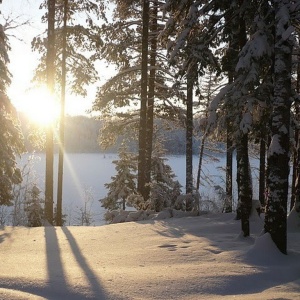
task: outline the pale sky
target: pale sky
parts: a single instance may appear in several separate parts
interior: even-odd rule
[[[43,32],[46,25],[41,22],[42,11],[38,9],[41,2],[41,0],[3,0],[3,4],[0,6],[2,17],[0,14],[0,22],[3,22],[3,16],[12,15],[14,17],[19,16],[19,21],[30,20],[31,24],[30,26],[24,26],[12,32],[16,36],[24,41],[17,40],[16,38],[10,38],[10,44],[13,50],[9,52],[10,62],[9,69],[13,76],[11,85],[8,91],[9,97],[18,110],[24,110],[29,109],[25,99],[28,99],[28,88],[30,88],[30,82],[32,78],[32,73],[37,64],[37,55],[31,51],[31,42],[33,37]],[[90,90],[88,97],[84,98],[77,97],[66,95],[66,114],[72,115],[85,114],[86,110],[90,109],[92,104],[96,87],[94,85]]]

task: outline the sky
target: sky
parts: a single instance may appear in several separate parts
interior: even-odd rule
[[[152,216],[147,221],[121,223],[102,226],[26,227],[0,227],[0,251],[3,258],[0,262],[0,299],[69,300],[95,299],[100,300],[160,300],[164,299],[183,300],[264,300],[277,299],[294,300],[299,299],[300,287],[300,246],[299,217],[297,225],[289,226],[288,239],[288,255],[281,254],[272,241],[269,234],[259,235],[263,227],[263,219],[253,215],[250,221],[251,237],[244,238],[240,233],[240,221],[235,220],[235,214],[203,214],[197,217],[190,217],[163,219],[164,212]]]
[[[14,18],[18,18],[19,22],[30,20],[30,25],[23,26],[11,32],[11,33],[17,37],[10,37],[10,44],[12,49],[9,53],[10,60],[9,69],[13,76],[11,85],[8,91],[8,94],[12,102],[19,111],[24,111],[28,110],[28,104],[32,96],[28,89],[32,86],[31,81],[33,75],[33,71],[37,65],[38,55],[32,52],[31,47],[31,42],[33,38],[44,31],[46,25],[41,22],[41,17],[44,11],[38,9],[42,0],[4,0],[0,7],[2,15],[0,21],[3,22],[3,16],[11,15]],[[86,111],[91,108],[96,87],[91,87],[87,97],[83,99],[83,98],[67,95],[66,98],[66,114],[71,115],[76,115],[87,114]]]

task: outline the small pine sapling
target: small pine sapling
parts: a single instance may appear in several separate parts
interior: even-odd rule
[[[167,159],[163,157],[164,150],[160,148],[162,144],[156,143],[152,157],[152,165],[151,176],[150,191],[151,209],[152,209],[158,212],[167,207],[171,207],[172,200],[174,196],[173,194],[175,186],[177,181],[174,181],[175,175],[172,170],[172,169],[166,162]]]
[[[127,199],[129,196],[136,193],[136,169],[137,171],[136,162],[136,156],[128,151],[125,145],[122,145],[119,150],[119,159],[113,161],[117,174],[111,177],[112,181],[110,183],[106,183],[105,186],[108,190],[108,193],[106,197],[100,200],[102,207],[110,210],[121,209],[126,210]]]
[[[40,196],[41,191],[40,190],[36,185],[33,185],[33,186],[28,192],[26,196],[26,206],[25,211],[27,215],[27,225],[30,227],[37,227],[42,226],[42,222],[43,218],[44,210],[41,204],[43,202]]]

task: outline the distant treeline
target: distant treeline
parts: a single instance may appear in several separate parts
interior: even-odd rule
[[[65,148],[67,153],[116,153],[120,146],[120,142],[117,142],[115,146],[105,150],[100,148],[99,141],[99,132],[102,126],[101,120],[98,120],[84,116],[67,116],[65,123]],[[182,128],[175,128],[163,131],[164,139],[163,146],[167,154],[185,154],[185,130]],[[24,115],[20,115],[21,127],[25,140],[25,144],[28,151],[39,150],[37,144],[43,144],[42,138],[39,135],[43,134],[32,124],[29,121]],[[198,153],[200,144],[200,139],[194,139],[194,154]],[[136,151],[136,144],[133,141],[129,146],[130,151]],[[36,141],[40,139],[40,143]],[[57,140],[55,144],[57,145]]]

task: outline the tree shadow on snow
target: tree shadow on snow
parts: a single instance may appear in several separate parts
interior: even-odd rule
[[[78,246],[74,238],[67,228],[57,228],[50,226],[44,228],[45,233],[46,251],[47,270],[48,276],[48,280],[33,280],[29,278],[3,277],[0,276],[0,299],[29,299],[35,296],[51,300],[67,299],[78,300],[86,299],[109,300],[118,300],[125,299],[120,296],[115,295],[104,290],[104,289],[98,281],[96,275],[89,267]],[[90,285],[89,287],[82,287],[71,286],[68,282],[65,270],[68,266],[64,265],[61,257],[61,253],[57,236],[56,230],[62,230],[70,244],[72,251],[69,255],[73,254],[84,273]]]
[[[217,284],[209,284],[201,286],[201,284],[191,292],[202,293],[210,293],[223,296],[228,295],[246,294],[259,293],[276,286],[288,284],[294,282],[300,278],[300,268],[296,271],[290,272],[291,262],[285,266],[276,262],[267,264],[254,263],[248,258],[247,253],[253,246],[256,237],[260,231],[259,226],[255,227],[252,223],[253,233],[252,237],[243,238],[240,234],[241,231],[239,225],[240,221],[235,220],[231,215],[219,217],[217,215],[208,217],[200,216],[200,218],[207,218],[200,223],[198,217],[192,217],[187,221],[183,222],[179,219],[169,219],[164,221],[160,221],[153,229],[156,233],[173,241],[165,245],[177,247],[189,240],[199,245],[200,240],[197,238],[203,238],[205,242],[201,250],[202,254],[206,251],[208,255],[215,257],[215,261],[222,260],[222,256],[217,257],[223,253],[232,251],[233,259],[241,263],[240,269],[233,269],[238,274],[231,274],[227,276],[223,274],[218,275],[221,277]],[[292,256],[286,256],[282,254],[283,258],[299,261],[300,257],[300,252],[296,251]],[[218,276],[216,273],[210,282],[214,282]],[[300,287],[299,283],[295,283],[296,289],[300,291]],[[249,268],[254,271],[252,274],[246,271]],[[234,251],[238,251],[240,257],[235,257],[238,253]],[[186,295],[192,291],[186,290]],[[246,268],[244,273],[243,268]],[[201,262],[201,255],[199,259]],[[296,265],[300,266],[300,263]]]
[[[48,284],[48,289],[51,297],[47,299],[66,299],[65,294],[71,299],[95,299],[99,300],[116,299],[120,299],[122,298],[106,293],[104,289],[99,282],[96,275],[88,265],[79,248],[74,238],[67,227],[56,228],[51,226],[45,228],[46,245],[48,276],[49,279]],[[78,264],[84,273],[89,284],[89,287],[85,288],[80,287],[80,291],[75,288],[70,286],[66,280],[64,269],[61,259],[60,251],[57,237],[56,230],[62,230],[66,237],[70,245],[72,253],[74,256]]]
[[[199,295],[198,299],[202,299],[201,295],[216,295],[215,297],[223,297],[232,295],[233,299],[239,299],[239,295],[255,294],[254,299],[265,299],[265,297],[260,297],[260,293],[273,289],[273,293],[281,291],[280,286],[288,284],[290,296],[284,299],[280,298],[277,300],[295,300],[300,298],[290,298],[291,294],[297,295],[300,291],[300,287],[289,277],[283,276],[278,269],[278,276],[274,276],[274,270],[268,270],[268,271],[256,274],[252,274],[242,275],[243,274],[225,276],[220,274],[219,276],[215,275],[211,279],[212,283],[210,282],[210,278],[206,277],[202,283],[200,279],[196,284],[191,286],[184,280],[175,282],[177,285],[181,286],[181,294],[187,295]],[[276,300],[278,298],[269,298]],[[213,298],[218,299],[220,298]]]
[[[7,232],[7,231],[5,232],[0,234],[0,243],[4,242],[4,240],[11,237],[11,232]],[[3,231],[5,231],[5,227],[4,226],[0,226],[0,230]],[[14,228],[15,227],[11,227],[13,231]]]
[[[98,299],[106,299],[104,294],[103,289],[97,279],[97,276],[89,266],[81,252],[75,239],[67,227],[62,227],[62,230],[66,237],[69,243],[74,256],[79,266],[80,266],[84,273],[90,285],[93,295]]]

